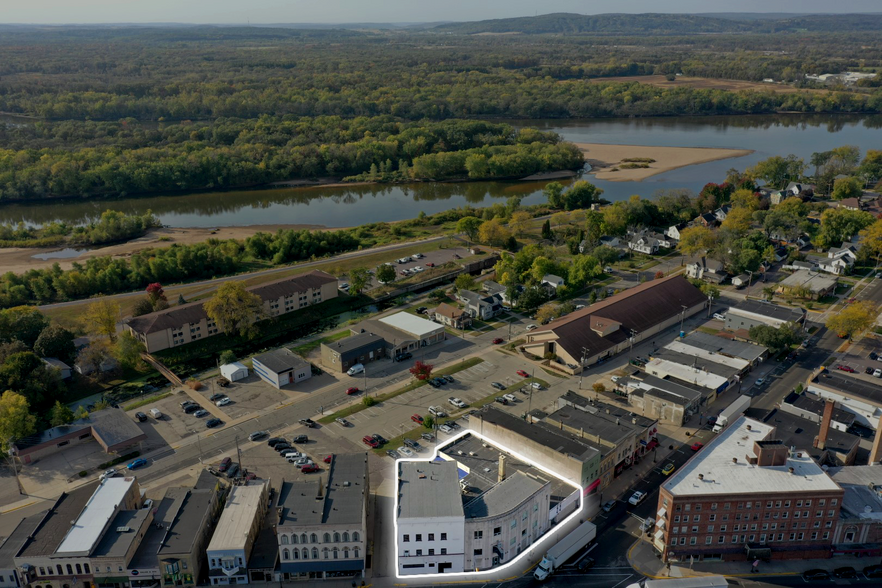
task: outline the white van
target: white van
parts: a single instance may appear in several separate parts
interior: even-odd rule
[[[151,408],[149,412],[152,417],[157,420],[162,418],[162,414],[160,410],[157,408]]]
[[[363,364],[359,363],[352,366],[347,372],[348,375],[351,376],[362,373],[365,371]]]

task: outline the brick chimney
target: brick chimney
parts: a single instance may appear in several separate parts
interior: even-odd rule
[[[817,441],[816,447],[823,450],[825,447],[826,441],[829,435],[830,425],[832,418],[833,411],[835,407],[835,402],[828,399],[826,401],[819,433]]]
[[[498,467],[498,482],[502,482],[506,477],[506,456],[501,454],[500,454],[499,458]]]
[[[876,434],[874,438],[869,460],[869,465],[873,465],[878,464],[881,459],[882,461],[882,418],[881,416],[879,422],[877,425]]]

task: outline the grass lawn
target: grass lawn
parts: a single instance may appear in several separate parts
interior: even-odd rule
[[[323,337],[302,345],[290,348],[293,352],[305,357],[311,352],[324,344],[332,343],[343,339],[351,335],[351,331],[347,330],[346,330]]]
[[[143,398],[129,403],[122,406],[123,410],[131,410],[163,399],[171,395],[172,391],[166,391]]]
[[[467,369],[483,362],[483,358],[470,358],[453,366],[439,369],[432,372],[432,376],[452,375],[460,371]],[[337,418],[344,417],[360,412],[369,407],[362,403],[356,403],[319,419],[319,423],[328,424],[332,422]],[[415,381],[397,390],[384,394],[373,397],[377,404],[389,400],[414,389],[427,385],[426,381]]]

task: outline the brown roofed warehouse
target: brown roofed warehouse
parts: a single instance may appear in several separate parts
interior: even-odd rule
[[[630,345],[629,336],[633,336],[633,343],[638,343],[676,324],[683,318],[694,315],[706,307],[707,298],[683,277],[678,275],[660,279],[645,283],[553,321],[543,328],[527,334],[523,350],[543,358],[548,352],[557,355],[569,366],[583,366],[569,369],[574,374],[584,368],[627,349]]]
[[[153,352],[174,347],[217,334],[219,330],[218,326],[208,317],[201,301],[184,304],[138,317],[127,319],[126,325],[130,332],[144,344],[148,352]],[[316,270],[303,274],[285,278],[264,284],[247,288],[248,291],[261,297],[265,314],[269,317],[280,316],[336,297],[338,293],[336,278],[327,273]]]

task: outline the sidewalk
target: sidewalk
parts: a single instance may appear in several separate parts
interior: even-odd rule
[[[723,562],[702,562],[696,561],[692,564],[685,562],[671,564],[668,570],[655,550],[645,538],[640,538],[628,552],[628,563],[639,573],[652,579],[683,578],[710,575],[743,576],[749,577],[755,575],[759,578],[766,576],[799,575],[808,569],[823,569],[829,571],[842,567],[851,567],[860,572],[864,567],[878,563],[878,558],[860,558],[852,556],[836,556],[830,559],[794,560],[774,560],[759,563],[759,574],[751,574],[751,561]]]

